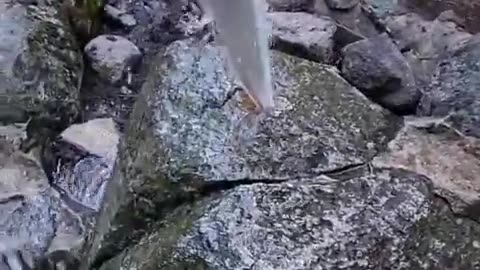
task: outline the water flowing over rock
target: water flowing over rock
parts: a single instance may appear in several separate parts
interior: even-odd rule
[[[228,93],[235,89],[224,69],[219,48],[192,41],[178,41],[169,46],[163,54],[159,54],[132,114],[117,171],[117,179],[107,190],[106,207],[98,228],[100,233],[94,247],[98,245],[108,251],[130,242],[145,232],[146,220],[153,220],[174,204],[188,199],[190,190],[201,192],[219,186],[252,181],[279,181],[314,175],[368,162],[392,137],[401,124],[398,118],[371,102],[338,75],[338,71],[333,68],[275,52],[273,56],[275,93],[278,106],[272,117],[261,120],[255,133],[244,141],[233,140],[236,124],[247,115],[239,104],[239,94],[228,99]]]

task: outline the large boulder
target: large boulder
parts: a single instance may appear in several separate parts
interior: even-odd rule
[[[442,200],[434,196],[430,181],[423,176],[406,171],[394,169],[374,169],[351,173],[348,178],[320,176],[306,180],[271,184],[260,184],[241,186],[222,194],[220,198],[212,197],[179,209],[158,225],[136,245],[129,248],[118,256],[103,265],[102,270],[129,269],[167,269],[171,270],[190,269],[342,269],[476,269],[480,264],[480,244],[478,240],[480,229],[477,223],[468,219],[456,217]]]
[[[448,118],[452,125],[466,135],[480,137],[480,91],[477,91],[480,87],[480,34],[476,34],[465,46],[458,50],[450,57],[439,64],[429,85],[424,88],[424,94],[422,98],[417,111],[420,116],[429,116],[444,117]]]
[[[21,4],[25,1],[0,1],[0,60],[0,123],[25,122],[31,116],[35,119],[42,119],[61,126],[67,126],[78,114],[78,103],[79,87],[82,77],[83,59],[77,43],[68,24],[63,21],[64,14],[60,13],[60,5],[41,2],[35,5]]]
[[[192,194],[200,194],[211,190],[254,181],[270,182],[301,178],[350,167],[367,162],[377,153],[382,150],[401,125],[401,121],[389,112],[374,104],[339,76],[335,68],[275,52],[272,57],[276,107],[272,115],[262,119],[244,134],[240,131],[248,121],[247,113],[242,108],[239,94],[232,95],[233,81],[225,71],[219,48],[188,40],[172,43],[164,52],[159,54],[134,108],[118,162],[115,181],[107,188],[105,206],[97,227],[98,232],[89,258],[96,257],[100,261],[113,255],[127,245],[136,242],[153,221],[159,218],[169,209],[190,199]],[[236,132],[240,132],[239,138],[235,139]]]

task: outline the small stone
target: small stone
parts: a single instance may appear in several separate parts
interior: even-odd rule
[[[115,126],[113,119],[109,118],[99,118],[97,119],[91,120],[85,123],[72,125],[61,134],[61,139],[82,149],[90,153],[100,157],[106,158],[110,160],[114,160],[117,152],[117,146],[120,140],[120,136]]]
[[[359,2],[359,0],[325,0],[327,4],[330,8],[335,9],[343,10],[350,9],[356,6]]]
[[[119,36],[111,35],[102,35],[95,38],[88,43],[84,50],[86,55],[90,61],[92,68],[99,73],[102,78],[112,83],[118,82],[122,77],[125,71],[131,66],[135,65],[141,59],[141,53],[137,46],[127,39]]]

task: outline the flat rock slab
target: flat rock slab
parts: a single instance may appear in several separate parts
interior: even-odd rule
[[[444,123],[434,121],[426,119],[413,119],[400,131],[396,139],[392,140],[389,144],[388,151],[373,159],[373,165],[381,167],[395,167],[413,171],[426,176],[432,179],[434,186],[439,189],[439,193],[442,194],[442,190],[446,190],[466,205],[473,205],[480,200],[480,140],[472,137],[464,136],[448,126]],[[451,200],[452,205],[458,204],[455,200]]]
[[[375,169],[342,181],[323,176],[303,181],[295,181],[278,184],[258,184],[238,187],[222,194],[220,198],[209,198],[173,213],[170,217],[141,240],[139,244],[130,248],[103,266],[102,270],[127,269],[134,268],[139,270],[154,269],[239,269],[440,269],[447,266],[453,269],[474,269],[480,265],[480,247],[479,243],[480,229],[474,221],[456,218],[442,201],[433,196],[431,183],[425,177],[402,170],[383,170]]]
[[[367,162],[386,145],[402,124],[398,118],[370,101],[338,75],[338,71],[334,68],[276,52],[272,54],[276,109],[270,117],[260,119],[256,128],[251,129],[247,139],[238,141],[233,138],[239,123],[247,114],[240,104],[239,95],[235,95],[222,106],[234,87],[231,79],[225,71],[219,49],[209,45],[205,46],[194,41],[179,41],[172,44],[156,60],[132,114],[126,137],[120,152],[119,165],[117,169],[118,179],[107,188],[106,206],[100,224],[98,242],[94,246],[101,246],[108,250],[114,250],[124,244],[126,240],[142,233],[145,222],[157,218],[163,209],[182,202],[186,193],[234,181],[276,181],[316,175]]]
[[[12,1],[0,1],[0,59],[0,122],[10,123],[15,122],[26,122],[30,113],[36,117],[45,116],[53,118],[71,113],[78,101],[79,87],[81,80],[83,68],[83,59],[76,40],[67,24],[63,22],[58,6],[42,3],[35,5],[25,5]]]

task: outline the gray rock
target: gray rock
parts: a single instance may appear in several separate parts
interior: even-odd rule
[[[269,6],[269,10],[274,11],[299,12],[305,12],[311,10],[312,6],[313,6],[314,0],[268,0],[266,1]]]
[[[450,57],[440,63],[430,84],[424,90],[424,94],[418,108],[418,115],[425,116],[447,117],[453,126],[465,134],[471,136],[480,137],[480,93],[478,90],[480,86],[480,35],[477,34],[462,48],[458,50]]]
[[[393,38],[397,46],[406,52],[404,54],[413,70],[416,78],[417,84],[424,85],[429,83],[438,63],[443,59],[455,51],[471,38],[471,34],[459,29],[456,23],[443,18],[451,12],[443,12],[440,17],[433,21],[426,21],[417,15],[412,13],[396,16],[392,16],[386,19],[385,23],[390,30]]]
[[[31,257],[27,264],[48,259],[51,254],[62,250],[78,261],[87,235],[90,231],[91,218],[76,211],[74,206],[68,200],[64,200],[63,194],[51,187],[47,178],[39,163],[37,157],[26,154],[17,150],[19,137],[23,133],[15,127],[9,126],[0,128],[0,252],[0,256],[6,255],[3,263],[11,266],[18,260],[16,256],[17,252],[24,253],[23,258]]]
[[[136,20],[134,16],[123,11],[111,5],[107,4],[104,8],[106,16],[110,19],[117,23],[118,23],[125,27],[132,27],[136,25],[137,24]]]
[[[116,160],[117,148],[120,139],[120,135],[112,118],[97,118],[81,124],[75,124],[64,130],[60,135],[60,139],[86,151],[91,154],[111,160]]]
[[[119,160],[118,179],[107,188],[104,212],[97,228],[98,232],[90,257],[107,257],[126,244],[136,241],[145,231],[145,222],[157,218],[164,212],[189,198],[191,193],[239,181],[273,181],[298,178],[338,169],[366,162],[382,149],[400,126],[399,119],[371,102],[338,75],[336,69],[277,52],[273,54],[273,74],[277,107],[272,116],[259,120],[257,127],[248,130],[251,134],[239,140],[234,139],[240,119],[245,119],[246,112],[239,104],[239,95],[234,95],[224,106],[220,106],[234,86],[223,66],[219,49],[189,41],[178,41],[169,46],[164,55],[159,55],[133,111]]]
[[[56,155],[53,161],[52,182],[59,188],[61,188],[70,199],[86,207],[91,212],[97,212],[100,208],[106,186],[112,177],[113,168],[117,155],[117,149],[120,135],[116,128],[112,119],[108,118],[90,120],[85,123],[73,125],[65,130],[61,135],[58,141],[53,148]]]
[[[0,123],[26,122],[31,114],[35,118],[46,117],[53,119],[73,113],[77,113],[78,105],[79,85],[81,81],[83,69],[83,59],[79,48],[69,26],[63,22],[57,6],[49,3],[40,3],[28,6],[12,1],[1,1],[0,7]],[[65,119],[65,124],[68,125],[69,120]]]
[[[334,55],[333,48],[334,44],[333,37],[336,31],[336,25],[329,17],[319,17],[307,13],[297,12],[275,12],[267,15],[272,24],[272,40],[273,48],[296,56],[322,63],[331,63],[334,59]]]
[[[329,7],[333,9],[343,10],[347,10],[352,8],[359,4],[359,0],[325,0]]]
[[[342,67],[342,72],[343,76],[366,95],[383,106],[399,114],[409,114],[414,112],[420,97],[420,92],[416,86],[413,74],[408,63],[395,45],[387,35],[383,34],[376,37],[363,40],[353,43],[345,47],[342,51],[343,56]]]
[[[141,59],[141,53],[137,46],[127,39],[120,36],[110,35],[100,35],[89,42],[84,49],[85,53],[89,60],[93,69],[104,79],[112,83],[115,83],[121,80],[127,69],[135,65]]]
[[[349,30],[349,32],[353,33],[357,36],[367,37],[371,37],[375,36],[379,34],[379,32],[376,28],[375,24],[371,21],[367,13],[363,10],[361,5],[357,5],[350,9],[346,10],[338,10],[332,9],[327,5],[326,0],[316,0],[314,4],[313,11],[315,15],[331,17],[338,25],[339,29],[343,28]]]
[[[423,269],[476,269],[480,264],[480,251],[478,239],[480,229],[475,221],[455,217],[444,202],[433,196],[431,183],[425,177],[402,170],[381,170],[375,169],[342,181],[323,176],[301,181],[295,181],[278,184],[260,184],[238,187],[222,194],[220,198],[208,198],[199,203],[183,207],[157,226],[135,246],[130,248],[103,266],[101,270],[128,269],[233,269]]]
[[[453,195],[446,198],[452,206],[458,205],[452,209],[461,214],[468,207],[473,205],[480,200],[480,184],[477,179],[480,174],[480,140],[460,134],[446,123],[437,119],[414,119],[408,120],[406,126],[400,131],[396,138],[389,143],[388,151],[374,158],[373,164],[378,167],[394,167],[409,170],[425,176],[431,179],[439,195],[445,197],[445,191]]]

